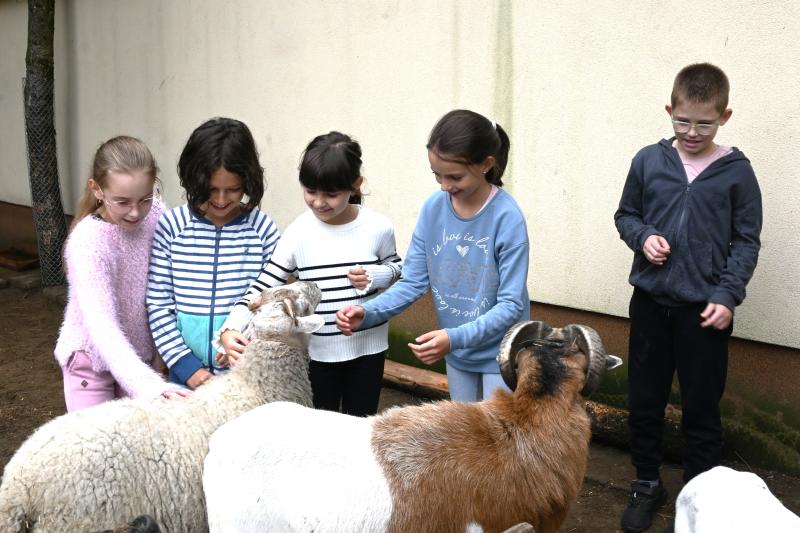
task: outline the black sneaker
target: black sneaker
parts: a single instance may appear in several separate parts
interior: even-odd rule
[[[637,533],[645,531],[651,526],[654,516],[657,511],[665,502],[667,498],[667,492],[661,483],[654,487],[634,481],[631,486],[631,495],[629,503],[622,517],[621,524],[623,531],[630,533]]]

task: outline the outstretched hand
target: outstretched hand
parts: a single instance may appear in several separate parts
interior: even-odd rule
[[[701,323],[701,327],[708,327],[710,326],[718,330],[725,330],[730,324],[733,317],[733,313],[730,309],[723,305],[709,302],[703,311],[700,316],[705,320]]]
[[[182,387],[175,387],[164,391],[160,395],[168,399],[177,399],[182,398],[189,397],[193,395],[193,391],[186,389]]]
[[[218,352],[215,358],[218,365],[231,367],[235,366],[239,359],[243,353],[245,348],[250,342],[244,334],[235,330],[229,329],[220,334],[220,342],[222,350]]]
[[[350,336],[361,324],[365,316],[365,312],[362,306],[347,305],[336,312],[336,325],[345,336]]]
[[[430,365],[442,359],[450,350],[450,345],[449,336],[444,328],[423,334],[415,339],[416,344],[408,342],[408,346],[412,351],[416,357],[426,364]]]
[[[200,368],[194,373],[189,377],[186,383],[190,388],[194,390],[205,383],[213,377],[213,376],[209,371],[204,368]]]

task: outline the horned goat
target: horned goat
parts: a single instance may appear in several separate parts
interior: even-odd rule
[[[620,363],[619,357],[607,356],[595,331],[585,326],[572,325],[554,330],[541,321],[516,324],[505,336],[498,357],[504,379],[514,392],[498,391],[486,401],[470,404],[447,401],[419,406],[396,407],[376,417],[364,419],[279,402],[260,407],[220,427],[211,438],[203,476],[211,532],[297,531],[334,532],[425,532],[502,531],[521,522],[529,522],[538,533],[557,532],[580,489],[586,468],[591,425],[580,394],[589,395],[598,385],[608,362]]]
[[[205,503],[202,487],[202,468],[210,435],[222,424],[259,405],[279,400],[311,405],[311,391],[308,379],[307,333],[320,328],[324,319],[312,314],[320,299],[320,291],[313,283],[300,282],[267,290],[251,304],[256,311],[250,332],[253,339],[244,352],[241,362],[225,375],[212,379],[187,399],[123,399],[61,416],[40,427],[20,448],[6,466],[0,489],[0,531],[83,531],[111,528],[143,513],[151,515],[164,532],[202,532],[207,530]]]
[[[770,532],[800,532],[800,517],[791,512],[772,494],[763,480],[755,474],[748,472],[740,472],[720,465],[695,477],[684,486],[676,501],[675,533],[748,533],[757,531]]]

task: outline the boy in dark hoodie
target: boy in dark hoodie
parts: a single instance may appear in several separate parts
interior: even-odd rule
[[[729,82],[724,72],[714,65],[703,63],[686,66],[676,75],[669,105],[665,106],[676,136],[639,150],[632,162],[614,220],[620,236],[635,253],[629,281],[635,287],[630,303],[629,376],[629,401],[632,460],[638,479],[633,482],[630,502],[622,517],[622,530],[633,532],[645,531],[668,496],[659,478],[662,455],[664,412],[675,371],[681,388],[684,482],[720,463],[722,450],[722,435],[719,405],[726,382],[728,349],[734,310],[745,298],[745,288],[754,271],[759,253],[762,217],[761,194],[750,162],[738,148],[714,144],[715,133],[733,114],[728,107]]]

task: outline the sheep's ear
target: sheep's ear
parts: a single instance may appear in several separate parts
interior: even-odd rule
[[[292,299],[287,297],[282,299],[282,303],[284,311],[292,320],[297,325],[297,319]]]
[[[251,311],[255,311],[261,307],[262,303],[263,292],[258,294],[253,297],[248,305],[248,309]]]
[[[307,316],[297,317],[297,328],[299,332],[306,333],[311,333],[316,331],[320,329],[324,324],[324,319],[322,316],[315,314]]]

